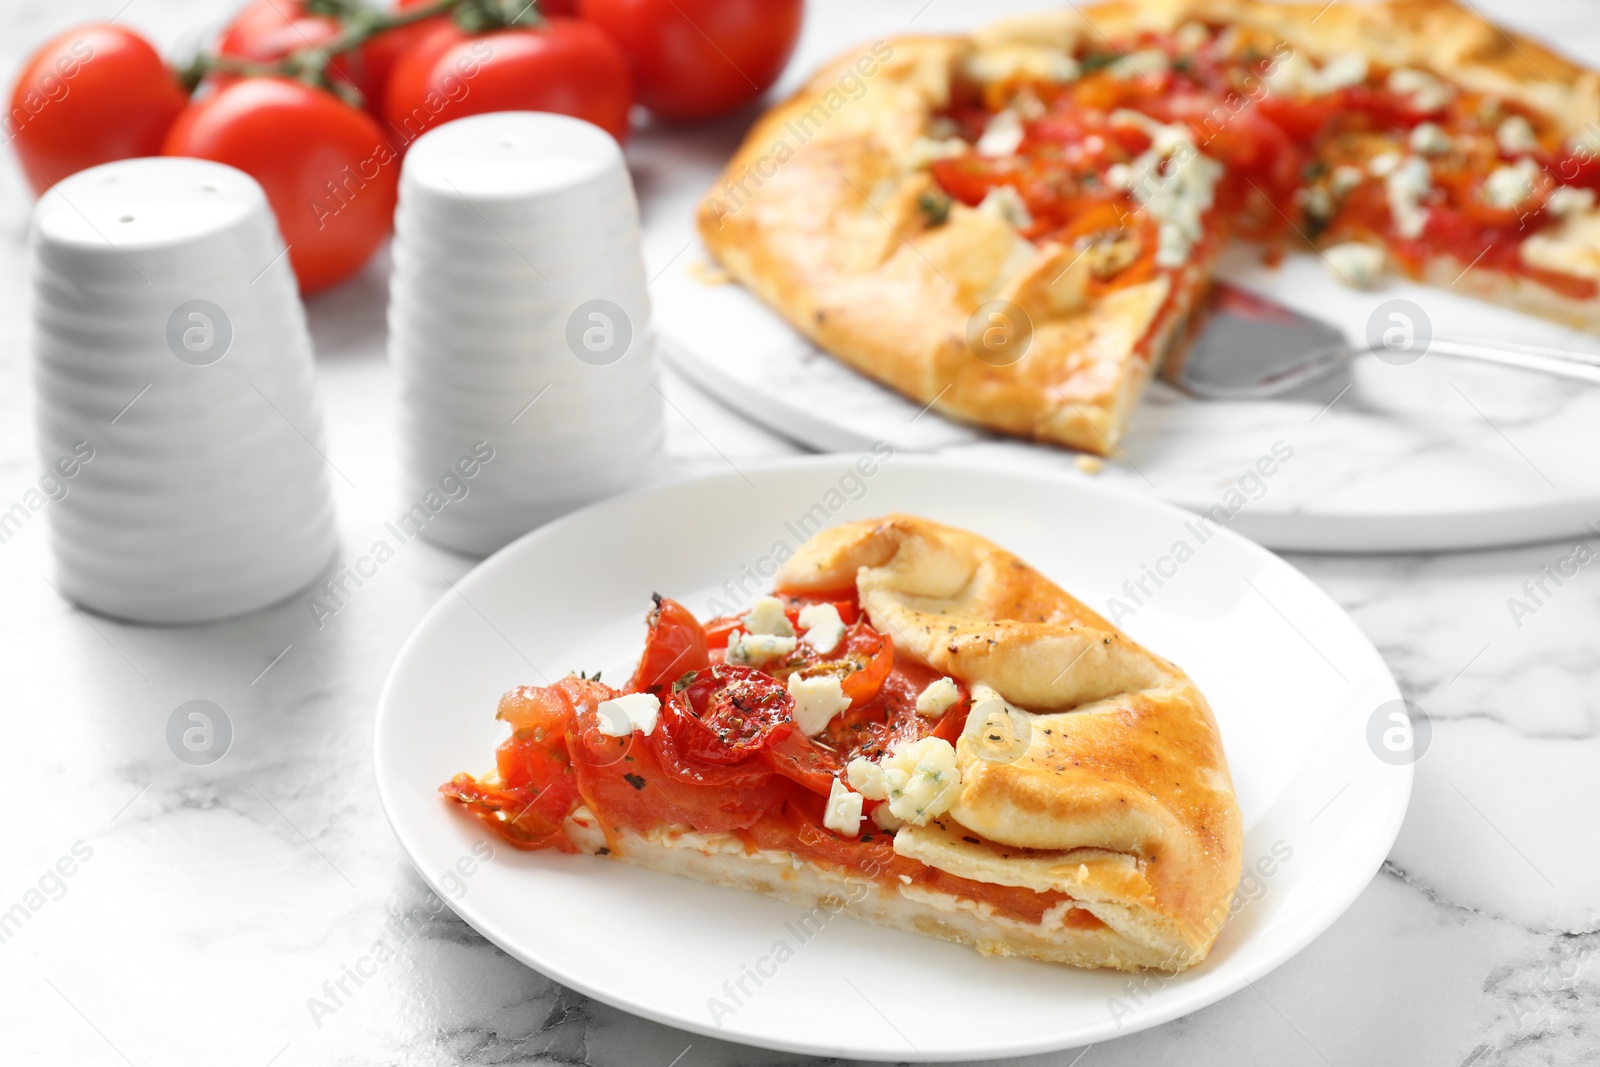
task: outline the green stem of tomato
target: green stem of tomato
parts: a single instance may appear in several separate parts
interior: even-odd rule
[[[458,24],[467,32],[478,33],[515,26],[538,26],[544,21],[535,0],[439,0],[393,12],[383,11],[357,0],[335,4],[342,27],[338,34],[319,45],[296,49],[275,63],[262,63],[229,56],[201,54],[177,73],[181,85],[191,95],[210,72],[222,72],[254,77],[277,76],[295,78],[336,94],[354,106],[361,106],[359,95],[346,83],[330,78],[328,69],[334,57],[348,54],[383,33],[445,14],[453,14]]]

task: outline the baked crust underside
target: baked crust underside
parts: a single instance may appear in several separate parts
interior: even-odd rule
[[[1081,903],[1069,902],[1050,910],[1037,925],[996,914],[991,906],[918,886],[891,886],[885,882],[816,865],[787,851],[761,850],[750,852],[734,834],[703,835],[681,827],[643,834],[625,829],[613,832],[608,842],[591,816],[580,813],[567,822],[567,836],[582,850],[596,855],[605,847],[610,859],[731,889],[757,892],[806,909],[819,922],[837,915],[961,944],[989,955],[1017,956],[1087,968],[1179,971],[1196,961],[1186,947],[1143,943],[1107,924],[1090,928],[1069,924],[1068,911]]]

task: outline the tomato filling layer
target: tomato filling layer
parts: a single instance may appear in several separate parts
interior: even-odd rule
[[[1224,229],[1267,242],[1274,260],[1288,238],[1325,244],[1355,240],[1381,245],[1403,272],[1414,277],[1439,258],[1525,277],[1576,300],[1597,296],[1595,279],[1529,264],[1520,253],[1526,238],[1557,223],[1563,212],[1593,205],[1586,191],[1600,188],[1600,157],[1585,147],[1563,147],[1548,121],[1505,100],[1461,89],[1424,71],[1386,69],[1357,57],[1330,57],[1318,66],[1268,34],[1191,23],[1172,34],[1148,33],[1088,48],[1072,57],[1068,74],[1047,78],[1023,66],[1007,76],[957,77],[949,106],[933,120],[933,178],[944,194],[969,206],[980,206],[1000,188],[1023,237],[1060,242],[1083,249],[1091,273],[1090,294],[1137,284],[1176,264],[1159,256],[1158,215],[1173,208],[1140,183],[1170,179],[1183,152],[1197,151],[1223,167],[1213,189],[1190,205],[1208,235]],[[1138,168],[1153,149],[1167,157],[1153,170]]]
[[[854,589],[833,596],[783,596],[786,620],[797,633],[799,612],[810,604],[831,604],[847,628],[825,654],[803,640],[759,666],[729,662],[729,640],[750,624],[744,615],[701,623],[681,604],[658,597],[648,619],[649,637],[634,676],[620,689],[579,674],[545,687],[520,686],[501,698],[498,714],[513,730],[496,752],[496,773],[483,781],[462,773],[441,787],[441,794],[464,805],[517,848],[577,851],[562,825],[583,804],[594,814],[611,847],[625,829],[644,834],[688,828],[703,834],[736,834],[750,853],[765,849],[791,852],[823,867],[893,887],[913,885],[989,905],[1000,915],[1033,924],[1070,896],[960,878],[895,853],[892,835],[869,816],[853,836],[825,826],[827,799],[851,758],[879,759],[899,744],[931,736],[955,743],[972,704],[967,692],[935,718],[916,712],[918,695],[941,676],[922,665],[895,658],[893,644],[861,617]],[[798,728],[787,683],[793,674],[805,679],[834,677],[851,704],[809,737]],[[632,693],[648,693],[661,701],[655,729],[621,735],[600,704]],[[1101,923],[1083,909],[1071,908],[1064,921],[1077,928],[1098,928]],[[865,800],[868,816],[882,801]]]

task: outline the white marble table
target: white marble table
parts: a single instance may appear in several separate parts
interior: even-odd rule
[[[0,763],[14,814],[0,825],[0,1063],[67,1065],[592,1064],[608,1067],[705,1067],[802,1061],[678,1032],[584,999],[509,959],[436,902],[401,854],[378,807],[369,772],[373,709],[386,669],[412,625],[472,562],[414,541],[319,627],[303,598],[224,625],[165,629],[125,626],[80,613],[54,592],[41,513],[0,544],[0,639],[8,691]],[[1600,579],[1586,566],[1518,620],[1507,603],[1575,547],[1561,543],[1458,556],[1294,560],[1354,614],[1435,724],[1433,746],[1420,762],[1411,813],[1387,864],[1349,913],[1298,957],[1251,988],[1189,1018],[1114,1042],[1019,1063],[1101,1065],[1575,1064],[1600,1062],[1600,695]],[[383,273],[382,265],[310,307],[330,432],[345,552],[356,555],[399,504],[394,454],[393,382],[383,359]],[[10,508],[40,476],[28,410],[25,242],[28,199],[11,162],[0,165],[0,512]],[[795,450],[670,378],[670,465],[678,474],[750,464]],[[186,766],[167,749],[165,724],[177,705],[201,697],[222,706],[235,728],[231,751],[212,767]],[[27,46],[62,25],[115,13],[122,0],[77,0],[0,12],[0,67],[9,77]],[[213,1],[136,0],[123,17],[172,47],[228,7]],[[1593,19],[1580,1],[1540,8],[1499,0],[1491,13],[1559,41]],[[847,11],[877,25],[910,20],[923,0],[871,0]],[[383,941],[386,961],[358,986],[345,969]],[[933,0],[916,25],[959,24],[956,0]],[[632,151],[648,211],[652,136],[644,135]],[[317,1019],[307,1004],[343,980],[348,997]],[[652,270],[662,269],[676,250],[651,248]],[[846,4],[825,3],[817,17],[846,17]],[[734,127],[696,135],[727,139]]]

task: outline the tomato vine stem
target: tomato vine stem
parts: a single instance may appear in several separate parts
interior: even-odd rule
[[[361,94],[346,80],[329,71],[335,59],[353,53],[376,36],[447,13],[468,34],[479,34],[507,28],[540,26],[544,20],[536,0],[439,0],[393,11],[380,9],[363,0],[306,0],[305,13],[335,19],[341,30],[326,41],[295,49],[276,61],[265,62],[203,51],[174,72],[185,91],[192,95],[210,73],[222,73],[250,77],[288,77],[321,88],[359,108],[362,104]]]

